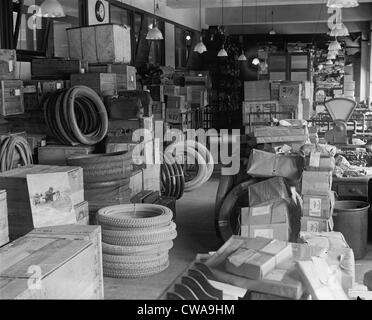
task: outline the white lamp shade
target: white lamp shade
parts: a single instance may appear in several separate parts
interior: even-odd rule
[[[337,50],[329,50],[328,53],[328,55],[333,55],[337,56],[339,53],[339,51]]]
[[[224,48],[223,46],[220,51],[219,51],[217,56],[220,57],[228,57],[228,55],[225,49]]]
[[[336,24],[334,28],[331,30],[330,35],[336,37],[349,36],[349,32],[346,26],[341,22],[341,23]]]
[[[241,54],[238,58],[238,61],[247,61],[247,56],[246,58],[245,54],[243,50]]]
[[[50,18],[59,18],[64,17],[66,16],[64,10],[62,6],[59,2],[58,0],[46,0],[41,4],[39,12],[38,11],[37,16],[41,17]]]
[[[331,41],[328,47],[328,50],[331,51],[336,51],[341,50],[341,45],[336,39],[335,41]]]
[[[272,35],[276,35],[276,31],[273,29],[271,30],[270,30],[269,34]]]
[[[332,8],[350,8],[359,6],[359,4],[357,0],[328,0],[327,5],[327,7]]]
[[[156,27],[154,27],[148,31],[146,38],[146,40],[163,40],[164,38],[162,33],[159,29],[159,28],[155,26]]]
[[[203,44],[203,39],[204,38],[200,37],[200,42],[196,44],[195,49],[194,47],[194,52],[196,52],[200,54],[205,53],[203,52],[207,52],[207,49],[204,43]]]
[[[333,65],[333,61],[331,60],[327,60],[326,65]]]

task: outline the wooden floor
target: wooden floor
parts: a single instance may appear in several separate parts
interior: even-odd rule
[[[214,177],[206,184],[201,188],[191,193],[185,195],[181,200],[177,202],[177,222],[178,236],[170,255],[170,267],[165,271],[155,276],[143,279],[136,279],[132,280],[104,278],[105,292],[105,299],[132,299],[137,300],[148,299],[152,300],[158,298],[163,292],[190,264],[195,258],[197,253],[206,253],[217,250],[221,244],[216,237],[214,229],[214,208],[215,200],[218,184],[218,178]],[[364,272],[372,270],[372,245],[370,245],[368,255],[362,260],[356,261],[356,282],[363,283]]]

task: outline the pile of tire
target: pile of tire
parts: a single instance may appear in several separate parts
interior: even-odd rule
[[[69,145],[75,145],[79,144],[88,145],[95,145],[102,141],[106,136],[108,129],[108,115],[105,107],[101,99],[95,91],[88,87],[84,86],[75,86],[69,89],[59,90],[51,94],[43,102],[44,116],[46,123],[52,136],[59,140],[62,144]]]
[[[182,165],[175,161],[170,161],[169,156],[170,155],[164,154],[164,160],[161,166],[161,185],[162,195],[168,197],[173,198],[177,200],[181,199],[184,194],[185,186],[185,179],[183,170]]]
[[[173,240],[177,237],[176,225],[172,220],[173,214],[171,210],[163,206],[151,204],[128,204],[103,208],[98,211],[97,220],[102,229],[102,246],[103,270],[104,276],[114,278],[140,278],[149,276],[160,273],[169,267],[169,252],[173,245]]]
[[[167,147],[164,153],[164,163],[166,164],[181,163],[176,159],[182,159],[183,163],[181,164],[196,163],[198,166],[198,171],[196,176],[192,179],[188,181],[184,181],[182,186],[183,192],[190,192],[203,186],[211,177],[213,173],[214,169],[214,160],[212,155],[210,151],[202,144],[196,141],[189,140],[173,143]],[[183,179],[185,175],[184,172],[181,168]]]
[[[100,154],[96,154],[72,157],[67,160],[68,166],[74,166],[83,168],[84,186],[85,200],[89,202],[89,208],[92,216],[94,216],[100,208],[127,203],[129,203],[131,194],[130,185],[130,179],[136,172],[133,167],[131,152],[117,152],[119,153]]]

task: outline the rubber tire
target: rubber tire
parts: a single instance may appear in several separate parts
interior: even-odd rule
[[[146,255],[150,253],[155,253],[173,249],[173,242],[171,241],[166,241],[168,242],[160,243],[155,245],[137,246],[117,246],[105,243],[104,241],[102,244],[102,252],[106,254],[113,255]]]
[[[167,269],[169,266],[169,260],[164,264],[153,268],[149,268],[146,270],[125,270],[127,269],[122,270],[114,268],[109,268],[107,267],[103,269],[103,274],[105,277],[116,278],[122,278],[131,279],[142,278],[152,276],[160,273]]]
[[[169,251],[168,250],[154,254],[142,255],[109,255],[104,253],[102,256],[103,262],[107,263],[124,264],[136,264],[149,263],[158,261],[163,258],[165,258],[169,259]]]
[[[160,243],[174,240],[177,236],[177,230],[169,230],[171,231],[155,234],[146,235],[144,234],[136,236],[135,235],[131,236],[121,237],[113,237],[102,235],[102,241],[109,244],[121,246],[138,246],[156,244]]]

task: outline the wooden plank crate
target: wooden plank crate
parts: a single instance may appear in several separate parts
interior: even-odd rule
[[[63,226],[36,229],[25,236],[0,249],[0,299],[103,299],[104,295],[103,286],[101,231],[100,226],[67,225]]]

